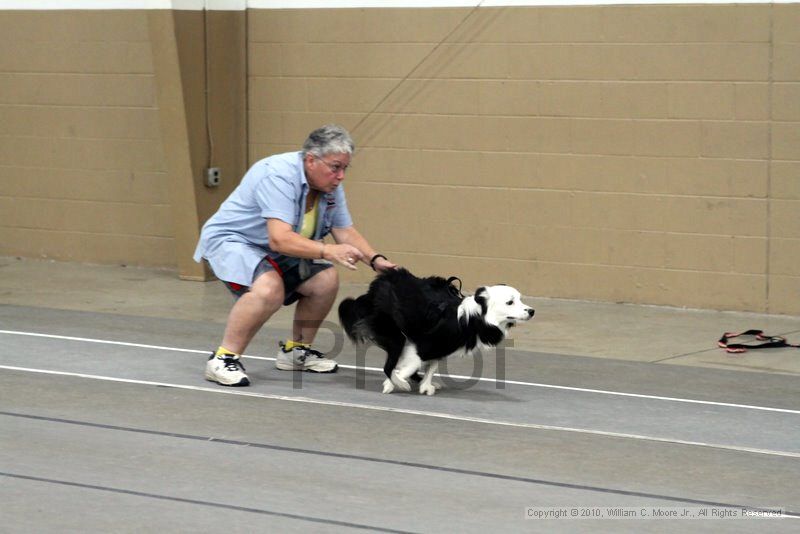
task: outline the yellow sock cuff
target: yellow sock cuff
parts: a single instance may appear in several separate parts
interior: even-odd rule
[[[221,346],[216,350],[215,355],[216,357],[228,355],[238,356],[239,355]]]
[[[309,348],[311,344],[307,343],[298,342],[291,340],[287,340],[283,347],[284,352],[288,352],[292,350],[292,349],[296,347],[300,347]]]

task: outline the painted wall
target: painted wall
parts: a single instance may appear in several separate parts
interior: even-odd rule
[[[0,48],[0,169],[2,173],[0,195],[0,254],[52,258],[75,261],[175,266],[176,259],[156,99],[156,91],[146,15],[139,11],[78,11],[58,12],[0,11],[0,31],[6,44]]]
[[[233,23],[246,32],[246,92],[235,92],[246,105],[246,126],[232,128],[247,150],[246,157],[233,148],[216,150],[237,153],[232,173],[267,154],[296,149],[311,129],[330,120],[349,126],[360,147],[345,186],[358,226],[380,251],[417,272],[461,275],[467,286],[504,281],[532,295],[800,314],[800,4],[763,2],[740,5],[629,5],[406,8],[274,9],[274,3],[250,1],[245,15]],[[205,134],[206,104],[196,104],[198,85],[219,83],[210,103],[219,105],[225,85],[210,67],[226,59],[192,65],[200,32],[190,14],[173,16],[177,49],[184,52],[173,68],[190,67],[195,79],[169,83],[153,67],[153,22],[172,10],[126,10],[75,16],[69,12],[3,13],[0,25],[21,46],[0,53],[0,114],[21,118],[6,121],[0,165],[6,176],[0,198],[1,253],[177,267],[197,228],[228,191],[208,191],[198,184],[210,150]],[[185,133],[163,135],[171,121],[156,97],[178,84],[183,101]],[[185,145],[196,148],[183,167],[165,160]],[[109,90],[44,82],[54,77],[61,82],[87,78]],[[93,182],[60,180],[65,172]],[[192,204],[188,214],[174,215],[186,201]],[[369,280],[364,269],[347,280]],[[111,84],[122,76],[139,84]],[[180,166],[183,186],[172,183]]]
[[[245,11],[98,9],[43,10],[0,10],[0,31],[11,45],[0,47],[0,168],[3,172],[0,193],[0,254],[97,263],[115,263],[177,268],[183,278],[206,279],[209,273],[190,259],[201,225],[229,193],[246,167],[246,142]],[[206,167],[221,167],[226,178],[220,188],[210,189],[202,185]],[[33,0],[30,7],[47,7],[48,3]]]
[[[384,253],[421,273],[459,274],[470,285],[500,280],[521,287],[525,294],[785,313],[800,313],[800,84],[800,5],[626,6],[390,10],[311,10],[253,11],[249,16],[250,157],[290,149],[312,125],[335,120],[351,128],[361,147],[346,185],[359,224]]]

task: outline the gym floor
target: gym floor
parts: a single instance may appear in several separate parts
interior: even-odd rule
[[[514,328],[509,346],[473,359],[453,358],[440,368],[444,389],[432,397],[411,393],[381,394],[382,354],[375,347],[361,353],[341,335],[333,313],[319,335],[317,347],[337,357],[341,370],[330,376],[276,371],[273,357],[291,322],[291,310],[282,310],[260,332],[243,361],[253,385],[246,388],[226,388],[203,380],[204,360],[220,340],[231,299],[220,283],[181,282],[169,271],[24,260],[0,257],[0,512],[2,532],[139,532],[146,529],[176,532],[345,532],[361,530],[380,532],[668,532],[800,532],[800,351],[788,347],[729,355],[715,345],[722,332],[756,328],[800,342],[800,317],[694,310],[526,297],[538,313],[530,323]],[[343,285],[341,295],[359,294],[364,285]],[[685,513],[683,520],[653,516]]]

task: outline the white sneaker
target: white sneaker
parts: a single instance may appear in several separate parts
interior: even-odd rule
[[[206,365],[205,376],[207,380],[215,382],[221,385],[237,387],[240,386],[247,386],[250,384],[249,379],[244,372],[245,369],[238,356],[225,355],[218,357],[212,353]]]
[[[338,368],[338,364],[333,360],[325,358],[320,352],[310,348],[302,347],[295,347],[289,351],[285,351],[285,345],[282,341],[276,359],[276,369],[290,371],[304,371],[320,373],[331,373],[336,372]]]

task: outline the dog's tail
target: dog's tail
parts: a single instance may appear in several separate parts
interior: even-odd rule
[[[372,332],[368,324],[368,319],[371,315],[373,311],[373,307],[372,302],[368,295],[363,295],[355,299],[351,298],[347,298],[340,303],[338,310],[340,322],[351,341],[356,342],[364,342],[372,339]]]

